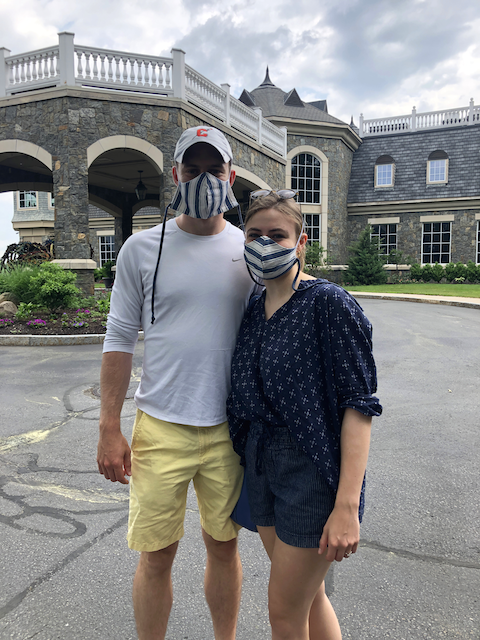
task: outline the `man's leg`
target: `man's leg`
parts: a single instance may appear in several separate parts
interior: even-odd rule
[[[240,603],[242,576],[242,569],[237,546],[237,537],[227,542],[220,542],[215,540],[202,529],[203,536],[207,552],[207,562],[205,576],[205,594],[211,613],[215,636],[215,640],[235,640],[236,627]]]
[[[133,602],[138,636],[139,640],[164,640],[173,599],[171,576],[171,569],[178,545],[178,541],[164,549],[154,552],[142,552],[133,583]]]

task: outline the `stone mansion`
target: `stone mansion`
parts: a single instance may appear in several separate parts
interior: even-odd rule
[[[185,128],[199,124],[215,125],[228,136],[234,153],[237,178],[233,189],[240,204],[246,208],[251,189],[288,187],[296,190],[305,215],[310,239],[322,243],[332,264],[345,265],[349,246],[368,223],[386,254],[395,248],[420,263],[480,261],[480,107],[474,105],[434,112],[389,117],[348,124],[329,114],[325,100],[305,103],[294,88],[286,92],[273,83],[268,72],[259,87],[243,91],[237,100],[230,94],[229,84],[217,86],[185,63],[185,52],[174,48],[171,59],[84,47],[75,44],[73,34],[61,33],[56,47],[15,55],[0,48],[0,191],[14,191],[14,226],[23,240],[41,241],[54,237],[57,260],[78,270],[88,270],[112,257],[130,233],[158,224],[174,190],[170,169],[176,140]],[[236,224],[236,214],[228,216]]]

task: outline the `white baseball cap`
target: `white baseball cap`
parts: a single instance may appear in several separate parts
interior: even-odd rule
[[[207,143],[213,146],[221,155],[225,163],[233,161],[233,154],[229,142],[222,132],[215,128],[201,125],[196,127],[190,128],[183,132],[176,145],[174,156],[174,160],[179,163],[182,163],[185,151],[195,144],[200,143]]]

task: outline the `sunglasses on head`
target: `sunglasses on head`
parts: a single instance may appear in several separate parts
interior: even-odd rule
[[[298,192],[290,189],[270,190],[264,189],[260,189],[262,190],[257,190],[250,193],[250,201],[267,196],[271,194],[276,194],[279,198],[284,199],[290,199],[295,197]]]

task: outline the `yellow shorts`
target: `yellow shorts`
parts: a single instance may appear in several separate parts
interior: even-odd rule
[[[130,504],[127,540],[130,548],[140,551],[158,551],[177,541],[183,536],[188,484],[193,480],[199,507],[201,524],[204,530],[216,540],[227,541],[236,537],[240,527],[231,520],[230,515],[240,495],[243,473],[238,456],[233,450],[227,423],[209,427],[199,427],[169,423],[152,417],[138,409],[132,436],[132,476],[130,480]]]

